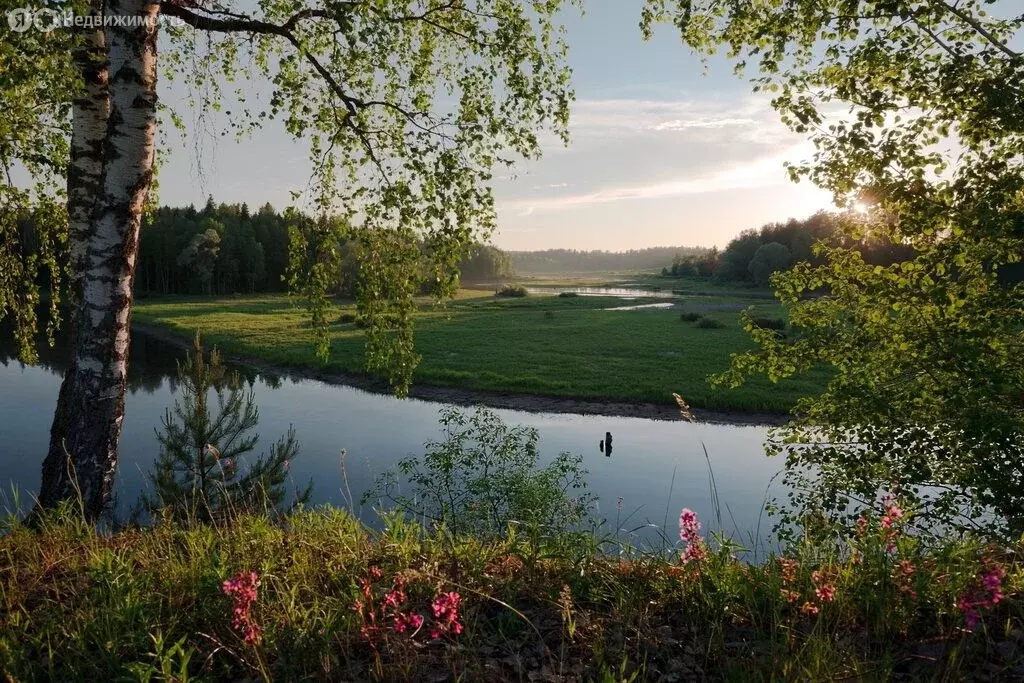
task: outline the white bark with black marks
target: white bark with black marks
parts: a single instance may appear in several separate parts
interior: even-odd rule
[[[123,23],[113,22],[105,30],[109,91],[109,113],[103,133],[101,177],[85,175],[71,177],[73,183],[85,183],[69,189],[69,209],[72,222],[78,221],[85,241],[72,264],[77,271],[79,299],[72,321],[73,346],[71,366],[62,391],[51,436],[51,451],[44,465],[40,502],[43,507],[53,507],[63,500],[80,498],[87,518],[96,520],[110,499],[118,456],[118,444],[123,420],[128,361],[132,295],[143,208],[152,182],[156,127],[156,49],[158,4],[149,0],[107,0],[106,15],[139,17]],[[99,100],[80,110],[83,116],[74,123],[83,151],[94,149]],[[76,170],[83,171],[89,166],[89,159],[81,158]],[[84,210],[90,195],[96,199],[87,215]]]

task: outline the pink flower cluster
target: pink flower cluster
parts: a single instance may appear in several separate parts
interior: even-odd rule
[[[459,607],[461,603],[461,595],[456,592],[440,593],[432,602],[433,613],[435,622],[431,630],[431,638],[437,639],[444,635],[459,635],[463,630],[463,625],[459,619]]]
[[[908,596],[913,599],[917,599],[917,593],[915,587],[915,580],[916,568],[910,560],[904,559],[896,564],[893,571],[893,578],[899,592]]]
[[[260,583],[256,572],[243,572],[223,582],[222,589],[225,594],[233,598],[233,618],[232,627],[241,633],[245,642],[252,644],[258,644],[261,639],[261,631],[258,625],[252,620],[251,607],[257,598],[257,590]]]
[[[390,618],[394,632],[413,638],[426,623],[425,617],[409,609],[405,578],[400,575],[396,577],[390,590],[385,593],[378,604],[374,597],[375,582],[383,576],[379,567],[371,566],[368,570],[368,576],[358,581],[362,598],[357,600],[352,609],[361,616],[363,623],[361,631],[363,638],[373,643],[385,632],[379,624]],[[439,593],[432,602],[433,618],[430,633],[431,638],[437,639],[445,635],[460,635],[464,629],[460,616],[461,595],[456,592]]]
[[[834,600],[836,590],[834,585],[826,574],[820,571],[816,571],[811,574],[815,585],[815,594],[819,601],[823,603]]]
[[[895,524],[904,517],[904,511],[899,507],[896,496],[890,493],[883,500],[883,505],[885,508],[885,513],[882,517],[880,522],[885,534],[886,548],[887,552],[893,552],[896,550],[895,541],[899,534]]]
[[[799,592],[791,589],[790,586],[795,583],[799,564],[797,560],[786,558],[780,558],[781,576],[783,586],[780,590],[780,594],[787,602],[791,604],[799,601],[801,597]]]
[[[1006,573],[1004,568],[995,565],[980,575],[980,584],[972,589],[967,591],[958,599],[957,606],[963,615],[967,628],[972,631],[982,619],[980,610],[992,608],[1005,597],[1002,591],[1002,583]]]
[[[820,606],[824,603],[834,601],[836,593],[836,587],[831,573],[823,570],[814,571],[811,576],[815,586],[814,593],[816,600],[804,599],[800,592],[795,589],[799,564],[798,560],[783,557],[779,559],[782,584],[780,595],[788,604],[794,604],[804,600],[799,609],[802,614],[812,616],[820,613]]]
[[[687,508],[682,508],[679,519],[680,539],[687,545],[682,554],[681,559],[683,563],[699,562],[706,558],[707,551],[700,533],[701,525],[695,512]]]

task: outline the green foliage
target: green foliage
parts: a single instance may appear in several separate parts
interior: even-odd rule
[[[215,228],[219,227],[222,233],[224,227],[212,222],[212,226],[206,228],[203,232],[195,234],[177,258],[178,265],[188,269],[194,278],[199,281],[201,293],[211,293],[215,265],[220,249],[221,241],[220,232]]]
[[[680,319],[684,322],[696,322],[702,319],[703,315],[700,313],[691,311],[689,312],[685,312],[680,315]]]
[[[558,294],[559,298],[574,298],[580,295],[576,292],[563,291]]]
[[[489,538],[500,537],[515,529],[532,539],[557,539],[587,523],[594,497],[587,492],[581,456],[561,452],[548,466],[539,467],[538,430],[520,426],[508,427],[493,411],[480,407],[469,413],[448,407],[441,414],[444,441],[427,443],[427,453],[421,458],[404,459],[392,470],[381,475],[363,498],[363,502],[375,500],[384,501],[414,519],[442,526],[457,535],[468,534]]]
[[[836,369],[825,393],[799,402],[799,420],[780,434],[773,450],[786,452],[789,473],[798,511],[819,510],[842,516],[888,487],[918,498],[923,520],[1017,536],[1024,530],[1024,441],[1024,286],[1010,274],[1024,258],[1024,121],[1020,116],[1024,61],[1018,47],[1024,16],[1018,8],[970,0],[960,3],[899,1],[854,8],[842,0],[778,3],[651,0],[644,11],[647,31],[657,19],[674,21],[688,44],[705,54],[724,44],[742,66],[753,60],[760,69],[755,88],[776,94],[773,104],[794,132],[810,134],[818,150],[812,163],[789,169],[794,178],[804,177],[832,192],[838,204],[854,208],[836,225],[842,238],[818,246],[815,260],[774,276],[773,285],[799,335],[789,340],[747,324],[761,351],[739,355],[722,381],[735,385],[754,372],[778,379],[827,363]],[[874,264],[852,245],[865,239],[899,246],[904,253],[898,263]],[[847,106],[846,116],[831,116],[838,103]]]
[[[696,323],[696,327],[700,329],[721,329],[727,326],[724,323],[716,319],[707,317],[701,317]]]
[[[748,270],[755,284],[759,286],[767,286],[772,274],[788,267],[791,263],[791,255],[789,250],[785,245],[775,242],[760,245],[748,264]]]
[[[298,454],[299,446],[293,430],[273,444],[269,452],[247,466],[242,462],[256,447],[258,438],[253,432],[258,422],[258,410],[251,390],[246,390],[237,374],[224,366],[216,349],[206,358],[197,333],[192,350],[178,367],[180,398],[164,416],[158,438],[161,447],[150,478],[155,492],[143,502],[151,515],[167,516],[186,521],[218,521],[234,515],[273,511],[279,512],[287,494],[285,486],[290,463]],[[312,488],[312,483],[305,490],[296,492],[293,505],[307,502]],[[209,400],[216,397],[215,413]]]
[[[530,294],[524,286],[508,285],[496,291],[495,295],[499,297],[521,298],[526,297]]]
[[[494,246],[481,244],[475,244],[470,248],[469,253],[457,264],[461,282],[491,282],[505,280],[513,275],[514,271],[511,259],[508,254]]]
[[[754,326],[761,328],[779,331],[784,331],[787,327],[787,321],[783,318],[773,318],[757,316],[750,319]]]
[[[0,322],[11,320],[21,360],[31,362],[37,359],[35,344],[39,327],[39,305],[46,296],[46,330],[51,337],[60,324],[59,308],[66,274],[67,250],[67,224],[65,176],[69,159],[70,108],[71,97],[82,88],[72,61],[76,31],[29,31],[17,34],[4,27],[5,37],[0,43],[0,136],[0,166],[6,175],[0,185]],[[0,5],[4,12],[24,7],[22,3],[8,1]],[[27,182],[14,182],[12,177],[28,177]]]

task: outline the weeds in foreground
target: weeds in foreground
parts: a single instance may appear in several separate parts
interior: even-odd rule
[[[399,515],[388,516],[385,531],[373,532],[339,509],[298,512],[281,520],[245,516],[228,525],[183,527],[168,523],[106,536],[76,521],[69,509],[45,519],[39,532],[14,526],[0,540],[0,669],[12,680],[238,680],[242,678],[360,680],[691,680],[695,678],[820,680],[850,677],[862,680],[987,678],[1010,680],[1022,676],[1021,547],[995,548],[966,538],[928,549],[903,531],[909,512],[894,520],[890,508],[866,516],[855,537],[845,543],[804,543],[757,566],[735,559],[733,546],[699,535],[699,520],[687,510],[681,516],[680,541],[672,554],[623,560],[596,554],[560,553],[514,532],[486,540],[427,530]]]

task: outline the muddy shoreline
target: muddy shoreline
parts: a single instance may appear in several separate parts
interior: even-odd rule
[[[671,404],[637,403],[595,399],[584,399],[414,384],[409,391],[409,398],[467,406],[482,404],[490,407],[528,412],[542,412],[641,418],[671,421],[680,419],[678,408]],[[392,393],[387,381],[364,375],[323,371],[315,368],[278,366],[256,357],[225,353],[224,357],[232,363],[270,374],[321,381],[327,384],[347,386],[377,394],[388,395]],[[774,426],[784,424],[789,417],[784,414],[767,412],[723,411],[692,409],[698,422],[747,426]],[[182,348],[191,348],[191,341],[160,326],[132,321],[133,331]]]

